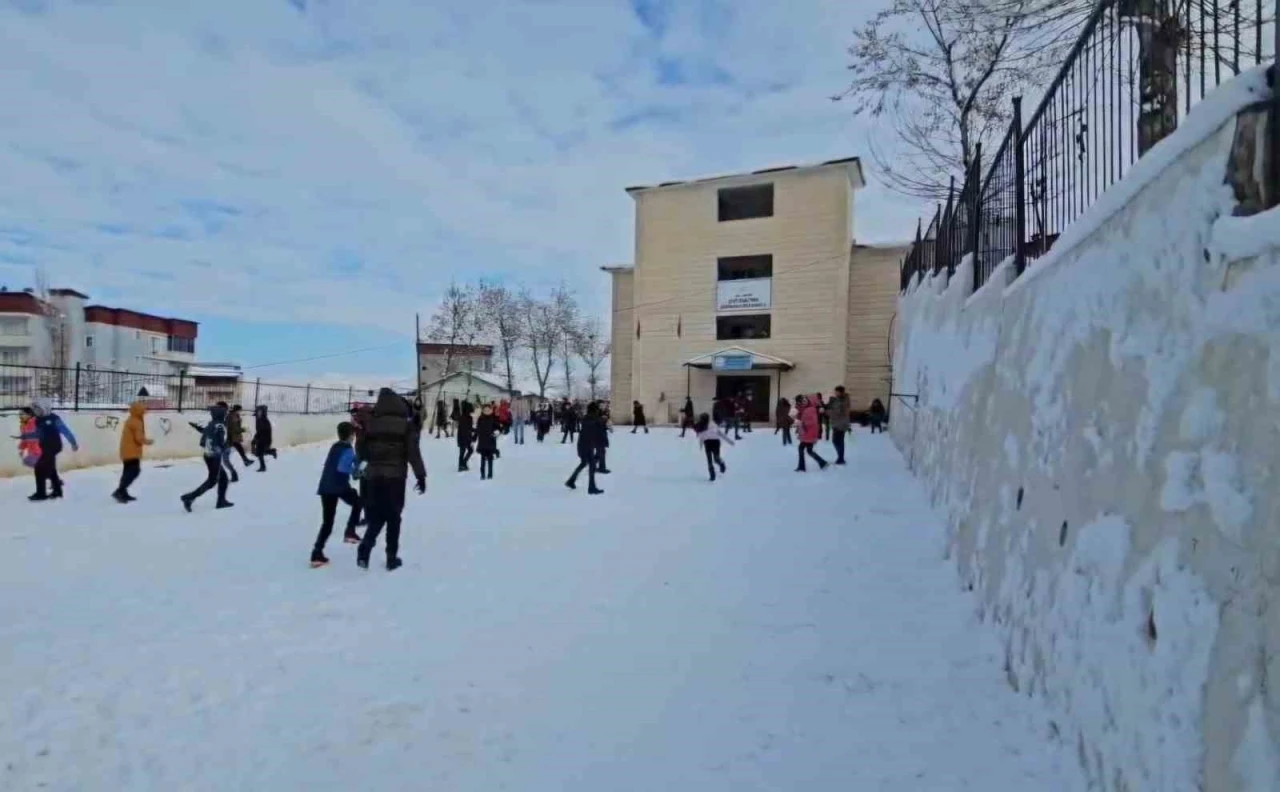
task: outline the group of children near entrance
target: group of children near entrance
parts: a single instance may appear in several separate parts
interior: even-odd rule
[[[350,420],[341,422],[322,468],[317,493],[321,502],[321,525],[311,551],[311,567],[328,565],[324,550],[332,534],[340,501],[350,506],[343,542],[358,545],[357,565],[365,569],[384,527],[387,570],[400,568],[399,538],[409,472],[414,474],[418,494],[426,491],[426,470],[419,445],[425,414],[421,400],[411,401],[384,387],[373,404],[351,409]],[[606,461],[611,429],[607,404],[592,402],[584,406],[567,400],[553,407],[545,404],[529,416],[505,402],[481,405],[478,419],[472,403],[455,400],[449,421],[442,426],[440,416],[446,414],[444,401],[436,403],[436,437],[453,430],[459,450],[458,472],[468,471],[471,455],[479,454],[481,480],[492,480],[500,435],[512,435],[515,445],[523,444],[524,423],[534,423],[541,443],[554,420],[563,430],[562,444],[574,439],[579,463],[564,486],[576,490],[578,477],[586,471],[589,495],[603,494],[595,477],[610,473]],[[837,465],[845,465],[845,441],[854,417],[845,388],[839,386],[828,402],[819,394],[779,400],[775,411],[776,434],[782,434],[782,445],[791,445],[792,426],[798,426],[798,472],[806,472],[806,456],[824,470],[829,463],[814,450],[824,436],[835,446]],[[227,498],[228,485],[239,480],[230,455],[235,450],[247,469],[252,465],[243,445],[245,433],[240,406],[219,402],[210,408],[207,423],[189,425],[198,432],[207,477],[196,489],[181,496],[182,506],[190,513],[199,497],[216,488],[218,510],[234,506]],[[78,451],[77,438],[45,401],[40,401],[23,410],[20,450],[27,465],[34,469],[36,489],[32,502],[63,497],[63,484],[56,467],[64,442]],[[727,472],[722,449],[752,429],[732,403],[695,416],[692,400],[687,398],[681,413],[681,438],[691,428],[703,451],[711,482]],[[139,477],[144,449],[153,444],[145,429],[146,404],[138,402],[131,406],[120,436],[121,479],[112,497],[122,505],[135,500],[128,489]],[[266,472],[266,457],[277,458],[266,406],[256,407],[252,449],[260,472]],[[861,417],[874,431],[882,431],[888,415],[878,398]],[[632,433],[650,431],[642,405],[633,403]],[[366,526],[363,538],[356,530]]]

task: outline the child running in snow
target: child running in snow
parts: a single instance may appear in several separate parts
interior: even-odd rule
[[[57,469],[57,457],[63,449],[63,441],[69,444],[74,452],[78,450],[78,443],[73,433],[52,409],[46,400],[37,400],[30,408],[35,421],[32,428],[13,439],[38,442],[40,452],[34,467],[36,491],[28,500],[35,501],[44,501],[51,498],[58,499],[63,497],[63,484]],[[50,484],[53,490],[47,489]]]
[[[717,466],[722,475],[728,470],[721,456],[722,441],[734,446],[734,441],[718,426],[712,423],[711,416],[706,413],[702,413],[693,425],[696,438],[701,442],[706,458],[711,482],[717,481]]]
[[[133,482],[139,477],[144,448],[154,444],[154,440],[147,438],[144,419],[146,411],[146,404],[138,400],[130,406],[129,417],[124,424],[120,440],[120,456],[122,464],[122,474],[117,488],[112,497],[119,503],[125,504],[137,500],[127,491]]]
[[[210,408],[210,419],[201,432],[201,440],[200,444],[207,470],[206,480],[192,492],[183,495],[181,499],[184,509],[191,513],[194,501],[216,487],[217,491],[217,499],[216,508],[223,509],[234,506],[226,497],[229,482],[225,466],[229,449],[226,423],[227,409],[220,403]]]
[[[347,503],[351,508],[344,535],[344,541],[348,544],[357,544],[362,540],[356,531],[362,508],[362,501],[350,482],[352,475],[355,471],[356,455],[352,443],[356,428],[353,423],[344,421],[337,426],[337,441],[331,446],[323,467],[317,493],[321,499],[322,511],[322,523],[311,554],[310,564],[312,568],[322,567],[330,563],[323,551],[331,535],[339,501]]]

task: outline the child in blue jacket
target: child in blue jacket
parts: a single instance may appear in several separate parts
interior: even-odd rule
[[[40,455],[34,467],[36,491],[28,500],[35,501],[43,501],[51,498],[58,499],[63,497],[63,483],[57,471],[57,456],[63,449],[63,439],[69,444],[74,452],[78,450],[78,443],[74,435],[58,415],[52,411],[46,401],[38,400],[30,407],[35,419],[35,426],[32,431],[21,435],[18,439],[38,441],[40,448]],[[53,488],[49,492],[49,484]]]
[[[358,493],[351,485],[351,477],[356,471],[356,456],[352,441],[355,426],[350,422],[341,422],[337,428],[338,439],[331,447],[325,461],[318,487],[322,508],[322,523],[312,551],[310,562],[312,568],[322,567],[330,563],[323,551],[332,532],[338,501],[346,502],[351,508],[343,540],[348,544],[359,544],[361,540],[355,529],[361,518],[361,501]]]

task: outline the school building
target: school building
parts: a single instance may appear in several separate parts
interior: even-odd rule
[[[635,204],[635,249],[633,265],[603,267],[613,278],[611,393],[618,417],[631,412],[620,407],[638,399],[657,422],[674,422],[687,394],[698,411],[709,411],[712,399],[745,392],[751,396],[752,420],[771,423],[777,398],[804,393],[830,394],[837,384],[848,388],[854,409],[863,409],[876,397],[889,405],[891,330],[899,286],[899,268],[907,246],[869,246],[856,243],[854,195],[865,186],[860,160],[846,159],[627,189]]]

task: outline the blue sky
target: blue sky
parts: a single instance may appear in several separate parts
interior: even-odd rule
[[[846,0],[491,0],[485,3],[414,0],[221,0],[214,4],[163,0],[0,0],[0,284],[21,289],[41,266],[52,283],[85,290],[97,301],[202,321],[199,357],[254,366],[376,347],[366,352],[260,368],[263,377],[381,380],[411,377],[414,311],[428,313],[451,278],[507,278],[545,289],[564,278],[593,313],[607,313],[608,283],[598,266],[631,260],[633,215],[624,186],[866,153],[868,127],[827,98],[843,88],[849,32],[872,10]],[[871,242],[904,239],[913,231],[916,207],[873,186],[859,197],[858,238]]]

